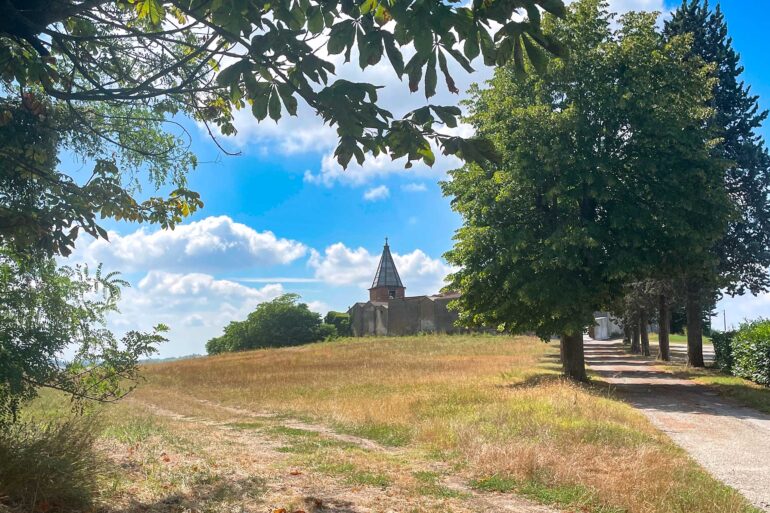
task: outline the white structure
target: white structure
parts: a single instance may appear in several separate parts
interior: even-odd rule
[[[607,312],[597,312],[595,315],[595,325],[593,328],[593,332],[592,337],[596,340],[607,340],[618,337],[623,336],[623,330]]]

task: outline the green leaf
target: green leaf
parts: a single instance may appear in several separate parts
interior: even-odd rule
[[[346,20],[334,25],[330,31],[329,38],[327,45],[327,50],[330,54],[334,55],[342,53],[345,49],[350,47],[353,43],[355,35],[355,27],[352,20]]]
[[[428,60],[425,75],[425,95],[427,99],[435,95],[436,91],[437,80],[436,61],[436,56],[435,52],[430,55]]]
[[[391,64],[398,77],[401,78],[404,73],[404,63],[401,51],[396,46],[394,36],[387,32],[383,32],[383,41],[386,53]]]
[[[468,60],[471,61],[477,57],[480,52],[480,48],[478,38],[478,34],[475,32],[473,32],[465,39],[464,44],[463,51]]]
[[[432,51],[433,47],[433,33],[429,30],[420,30],[415,34],[414,39],[414,45],[417,52],[426,56]]]
[[[279,93],[284,105],[291,116],[297,116],[298,101],[294,95],[294,89],[289,85],[284,83],[280,83],[277,87]]]
[[[438,58],[439,64],[441,70],[444,75],[448,90],[454,94],[458,94],[459,90],[449,72],[446,58],[442,52],[439,52]]]
[[[246,65],[248,65],[248,61],[244,59],[231,65],[219,72],[216,79],[218,84],[225,86],[229,86],[237,83]]]
[[[545,73],[548,65],[548,58],[540,48],[531,42],[531,41],[527,36],[523,35],[520,37],[523,41],[526,52],[529,59],[538,73]]]
[[[268,113],[271,119],[278,121],[281,116],[281,104],[280,97],[278,91],[274,88],[271,93],[268,105]]]
[[[324,18],[320,6],[313,6],[308,10],[307,17],[307,26],[309,31],[313,34],[319,34],[323,29],[325,25],[324,22]]]
[[[257,95],[252,98],[252,112],[255,117],[259,121],[264,120],[267,116],[268,106],[268,102],[270,94],[270,90],[265,87],[265,89],[262,93]]]
[[[148,18],[152,25],[159,25],[165,15],[165,11],[163,6],[159,0],[136,0],[135,4],[135,8],[140,19]]]

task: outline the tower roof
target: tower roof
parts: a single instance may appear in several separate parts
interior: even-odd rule
[[[404,288],[398,273],[390,251],[387,238],[386,237],[382,255],[371,287],[371,288],[386,287],[397,287]]]

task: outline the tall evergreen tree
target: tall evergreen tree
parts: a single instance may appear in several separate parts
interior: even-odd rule
[[[692,276],[687,280],[688,342],[688,359],[690,364],[703,366],[701,313],[712,303],[716,292],[720,288],[730,295],[739,295],[748,291],[755,295],[769,289],[770,279],[767,270],[770,263],[770,157],[762,139],[756,132],[768,115],[767,111],[760,110],[757,98],[740,78],[744,70],[740,63],[740,57],[733,47],[724,16],[718,4],[712,12],[707,0],[683,0],[682,4],[665,26],[665,33],[668,37],[692,33],[692,52],[706,61],[714,64],[718,81],[714,87],[712,101],[715,114],[710,123],[722,141],[712,149],[712,156],[729,162],[725,175],[725,186],[737,212],[714,249],[719,262],[713,279],[704,281],[703,276]]]

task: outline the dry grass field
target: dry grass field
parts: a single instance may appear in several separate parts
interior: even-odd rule
[[[100,510],[130,512],[234,511],[377,512],[551,512],[538,504],[550,504],[554,511],[617,513],[724,513],[753,511],[736,492],[718,483],[647,422],[644,417],[600,386],[577,386],[558,378],[557,346],[526,337],[454,336],[424,336],[399,338],[346,339],[294,348],[263,350],[143,366],[146,380],[128,399],[99,413],[103,429],[100,446],[114,470],[104,479]],[[33,410],[38,416],[54,406],[54,396],[44,396]]]

